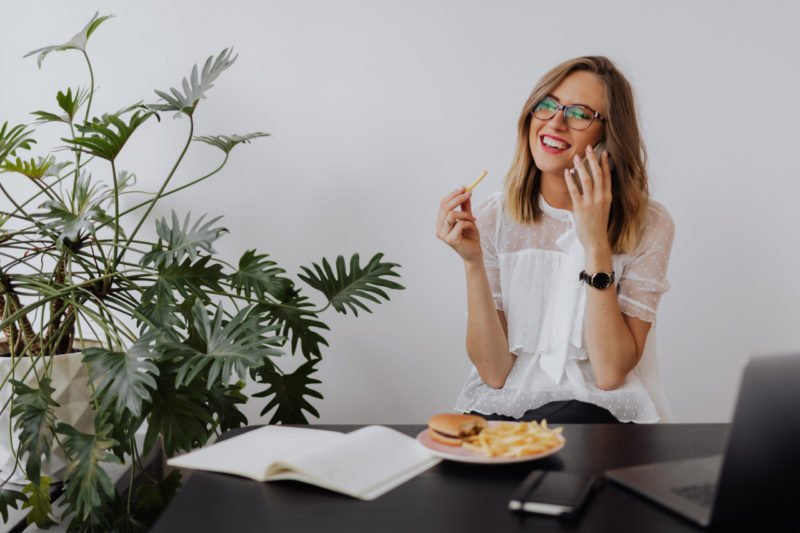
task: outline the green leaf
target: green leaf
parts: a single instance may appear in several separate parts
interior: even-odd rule
[[[56,97],[59,108],[65,113],[61,115],[45,111],[38,111],[31,113],[38,118],[37,122],[41,123],[52,122],[62,122],[68,124],[72,123],[79,110],[88,99],[89,95],[88,89],[77,88],[73,94],[71,87],[65,92],[59,91]]]
[[[144,335],[125,352],[110,351],[104,348],[88,348],[84,350],[82,361],[88,365],[90,379],[95,388],[94,397],[100,399],[99,410],[104,412],[113,402],[113,412],[117,417],[121,417],[126,409],[137,418],[142,412],[142,404],[152,399],[150,391],[156,387],[155,377],[160,371],[152,361],[154,353],[152,345],[155,339],[154,333]]]
[[[177,492],[181,485],[181,476],[180,471],[176,469],[164,478],[156,483],[144,483],[137,488],[135,500],[135,515],[147,524],[153,524]]]
[[[244,253],[239,262],[238,270],[230,276],[231,285],[239,295],[244,293],[245,297],[263,299],[266,292],[279,300],[286,298],[293,285],[291,280],[280,275],[286,271],[278,267],[276,262],[267,260],[268,255],[256,255],[255,250],[249,250]]]
[[[24,494],[18,491],[5,489],[0,489],[0,513],[3,523],[8,522],[8,512],[9,508],[18,509],[19,502],[27,503],[27,499]]]
[[[128,140],[136,130],[140,126],[156,113],[149,111],[145,112],[139,111],[133,113],[126,124],[121,115],[131,108],[128,108],[119,112],[111,114],[105,114],[99,118],[95,117],[90,121],[76,127],[83,135],[72,139],[62,138],[62,140],[82,151],[109,161],[115,160]]]
[[[172,299],[172,290],[178,291],[184,298],[194,295],[205,301],[209,300],[204,287],[212,291],[224,291],[219,283],[225,276],[222,271],[222,266],[218,264],[207,265],[212,256],[206,256],[193,263],[187,258],[181,264],[176,263],[166,266],[162,264],[158,268],[158,277],[154,284],[146,289],[143,294],[143,299],[147,301],[156,300],[163,300],[167,297]]]
[[[15,429],[20,431],[20,453],[27,456],[25,471],[28,478],[35,483],[39,483],[41,471],[41,457],[49,458],[55,433],[55,409],[58,405],[51,396],[56,391],[51,385],[51,377],[42,377],[39,381],[39,389],[34,389],[17,380],[9,380],[13,387],[14,405],[11,414],[16,420],[14,425]]]
[[[262,416],[277,407],[269,423],[296,424],[308,424],[303,410],[318,418],[320,413],[307,401],[306,397],[324,399],[320,393],[310,388],[310,385],[319,384],[319,380],[308,377],[317,370],[313,367],[319,362],[319,359],[306,361],[291,374],[282,374],[273,365],[266,365],[257,370],[260,382],[268,384],[268,388],[252,395],[256,397],[273,397],[261,412]]]
[[[197,136],[193,137],[194,141],[202,142],[214,146],[218,148],[227,154],[237,145],[243,143],[248,143],[254,138],[270,136],[270,133],[259,132],[247,133],[249,134],[239,135],[234,134],[230,136],[221,135],[209,136]]]
[[[69,40],[64,43],[58,45],[48,46],[28,52],[24,58],[38,53],[37,62],[39,69],[45,57],[50,53],[54,51],[61,51],[75,49],[85,51],[88,40],[91,35],[97,28],[101,24],[106,20],[113,17],[113,15],[99,16],[99,12],[96,12],[94,16],[84,28]]]
[[[381,303],[373,294],[380,296],[389,301],[389,297],[380,287],[400,290],[405,288],[401,285],[385,278],[389,276],[399,277],[398,273],[394,272],[393,268],[400,265],[392,263],[380,263],[383,253],[377,253],[363,269],[359,265],[359,257],[357,253],[353,255],[350,262],[350,273],[347,272],[344,257],[339,255],[336,262],[337,272],[334,274],[327,259],[323,258],[321,267],[315,263],[313,273],[309,268],[300,267],[305,274],[297,276],[312,287],[323,293],[336,311],[345,314],[349,307],[357,317],[359,307],[368,312],[373,312],[360,300],[364,299],[377,303]]]
[[[247,417],[240,411],[237,406],[247,404],[248,397],[241,392],[245,385],[244,381],[240,381],[230,385],[220,383],[214,384],[208,392],[208,403],[213,412],[217,414],[218,427],[222,432],[240,427],[248,423]]]
[[[56,431],[64,437],[61,441],[65,452],[71,459],[65,470],[65,489],[64,496],[67,503],[67,512],[74,512],[78,520],[85,520],[99,507],[106,504],[113,498],[114,490],[113,484],[100,463],[105,462],[120,463],[119,459],[109,450],[119,443],[107,436],[111,431],[111,425],[99,426],[94,434],[86,434],[65,423],[59,423]]]
[[[182,83],[183,92],[173,87],[169,92],[155,90],[156,94],[167,103],[161,104],[152,104],[147,107],[157,111],[176,111],[176,117],[183,113],[191,117],[200,99],[205,98],[205,93],[214,86],[213,84],[221,73],[232,65],[238,56],[232,56],[232,49],[225,49],[215,58],[211,56],[207,59],[198,78],[198,66],[194,66],[189,78],[183,78]]]
[[[143,256],[140,265],[145,266],[151,263],[168,266],[173,262],[180,262],[183,257],[187,255],[193,262],[196,258],[199,251],[204,250],[210,254],[216,253],[211,243],[229,230],[221,227],[214,228],[210,227],[222,217],[217,217],[203,224],[204,215],[189,228],[191,213],[187,214],[182,227],[176,213],[172,210],[172,226],[164,218],[159,219],[156,223],[156,230],[160,239],[158,244],[153,246],[152,250]],[[160,244],[164,240],[165,248]]]
[[[75,192],[75,207],[60,198],[52,199],[43,203],[44,212],[33,214],[40,218],[49,229],[59,234],[58,240],[59,244],[66,239],[73,242],[77,241],[81,232],[95,234],[95,224],[102,224],[108,221],[110,217],[104,209],[104,205],[111,200],[111,192],[100,183],[93,183],[90,175],[81,174],[76,184]]]
[[[260,367],[271,355],[281,355],[281,352],[271,347],[279,345],[283,339],[278,336],[266,336],[271,332],[276,330],[278,326],[262,325],[262,317],[253,312],[253,306],[244,308],[228,321],[223,321],[223,312],[221,305],[217,305],[213,320],[209,320],[209,314],[198,300],[193,307],[193,325],[205,346],[202,350],[184,343],[168,343],[164,355],[181,360],[176,377],[176,386],[191,382],[205,370],[209,369],[206,379],[209,390],[216,382],[229,383],[234,370],[242,380],[246,378],[248,369]]]
[[[26,517],[27,524],[35,524],[41,528],[46,528],[56,523],[50,517],[51,510],[50,491],[50,478],[46,476],[42,476],[39,482],[31,482],[23,488],[22,492],[28,495],[27,500],[23,505],[23,509],[30,508],[31,510]]]
[[[159,434],[163,437],[164,449],[169,458],[179,452],[192,450],[205,444],[210,434],[210,428],[214,421],[212,412],[205,406],[206,394],[205,383],[201,381],[182,387],[175,387],[175,373],[171,369],[175,366],[170,362],[163,362],[159,365],[161,372],[157,387],[153,392],[153,397],[148,418],[148,428],[145,439],[145,454],[153,447]]]
[[[15,161],[7,160],[0,165],[0,169],[6,172],[16,172],[22,174],[31,179],[40,179],[45,175],[54,160],[53,156],[49,156],[45,158],[41,157],[36,158],[32,158],[28,162],[17,157]]]
[[[34,132],[33,130],[28,130],[26,125],[18,125],[8,129],[8,122],[4,122],[0,130],[0,164],[5,163],[6,159],[15,156],[17,150],[29,150],[32,144],[37,142],[31,137]]]
[[[316,331],[312,328],[331,330],[326,324],[315,319],[317,314],[306,309],[313,306],[306,297],[302,296],[294,289],[279,305],[265,302],[258,304],[257,311],[265,313],[269,316],[270,323],[279,323],[281,327],[281,336],[291,339],[291,351],[294,355],[299,343],[302,353],[306,359],[318,358],[322,357],[320,345],[328,346],[327,341]]]

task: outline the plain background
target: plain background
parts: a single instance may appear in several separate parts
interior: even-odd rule
[[[324,423],[422,423],[432,413],[451,409],[470,368],[465,351],[465,283],[461,259],[433,234],[439,199],[488,168],[489,176],[475,192],[475,203],[499,189],[512,160],[519,110],[539,77],[561,61],[580,55],[606,55],[616,62],[635,88],[643,137],[648,148],[652,195],[669,209],[678,229],[668,276],[673,286],[659,308],[658,348],[663,380],[678,421],[729,421],[746,356],[800,350],[800,229],[798,151],[800,116],[800,37],[795,24],[800,8],[793,2],[680,2],[394,1],[73,1],[49,0],[6,4],[0,42],[0,122],[30,122],[29,110],[54,110],[57,90],[87,84],[86,69],[79,52],[52,53],[39,71],[34,58],[21,58],[29,50],[69,40],[96,12],[117,15],[94,33],[88,47],[98,81],[95,112],[113,111],[137,101],[155,102],[154,90],[178,85],[194,65],[232,45],[240,56],[198,107],[196,135],[267,131],[273,136],[235,149],[227,168],[215,178],[163,203],[155,213],[221,214],[229,232],[215,247],[232,264],[250,247],[268,254],[294,277],[300,266],[358,252],[364,262],[378,251],[399,265],[405,290],[356,318],[329,311],[320,318],[332,327],[318,376],[324,400],[315,402]],[[187,133],[187,122],[167,117],[140,130],[117,164],[138,174],[140,188],[154,189],[175,159]],[[176,183],[201,175],[219,163],[220,151],[195,143]],[[264,400],[255,399],[247,409],[255,423]],[[299,355],[279,363],[288,370],[302,359]],[[66,133],[52,129],[52,147]],[[321,297],[309,288],[304,292],[319,304]]]

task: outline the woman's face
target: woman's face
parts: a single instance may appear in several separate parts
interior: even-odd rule
[[[586,130],[575,130],[566,125],[563,110],[557,112],[550,120],[531,118],[529,143],[532,156],[537,167],[544,173],[563,175],[564,169],[574,167],[573,157],[577,154],[583,159],[587,145],[595,145],[602,138],[604,122],[598,119],[594,120]],[[579,70],[568,75],[549,95],[562,105],[582,105],[588,107],[606,117],[605,100],[605,88],[599,77],[592,73]],[[546,137],[559,147],[548,146],[543,143]]]

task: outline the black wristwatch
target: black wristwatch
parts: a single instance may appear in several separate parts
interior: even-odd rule
[[[604,272],[600,272],[590,275],[584,270],[579,275],[579,280],[597,289],[605,289],[613,285],[615,280],[615,274],[612,270],[610,273]]]

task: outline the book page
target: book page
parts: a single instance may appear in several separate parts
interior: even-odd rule
[[[365,500],[373,499],[435,465],[441,460],[431,455],[412,438],[397,431],[383,426],[366,426],[301,454],[297,454],[291,459],[274,465],[269,469],[267,480],[290,479],[303,481]]]
[[[234,474],[264,482],[269,467],[274,463],[291,458],[324,444],[345,437],[342,433],[333,431],[279,426],[265,426],[178,457],[171,458],[167,462],[170,466],[204,470]]]

